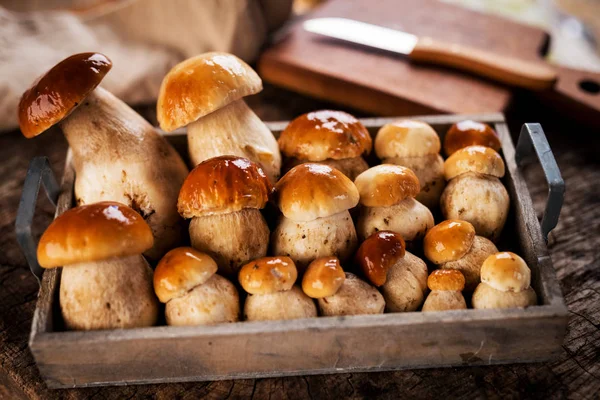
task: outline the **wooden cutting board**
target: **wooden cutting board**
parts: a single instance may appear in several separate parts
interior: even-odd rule
[[[509,88],[481,78],[445,68],[412,63],[406,57],[351,44],[305,32],[298,20],[283,39],[264,52],[258,63],[258,70],[265,81],[302,93],[342,104],[379,115],[405,115],[436,112],[447,113],[472,113],[506,111],[514,92]],[[482,48],[495,52],[532,60],[539,59],[549,41],[547,33],[539,29],[432,0],[329,0],[307,18],[328,17],[345,17],[425,36]],[[599,98],[593,102],[593,96],[579,93],[578,78],[571,75],[569,83],[545,97],[552,99],[568,97],[577,107],[586,102],[600,110]]]

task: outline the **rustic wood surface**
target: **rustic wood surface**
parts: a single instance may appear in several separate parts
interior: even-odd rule
[[[415,398],[484,397],[597,398],[600,391],[600,219],[600,166],[597,155],[600,148],[600,140],[592,129],[574,123],[544,109],[530,98],[520,97],[508,117],[514,134],[522,122],[542,122],[567,184],[567,195],[559,225],[551,236],[549,248],[571,316],[562,354],[555,362],[538,364],[364,373],[248,380],[81,389],[52,391],[46,388],[29,351],[27,343],[37,292],[37,282],[30,273],[15,240],[14,221],[22,184],[29,161],[35,155],[48,155],[56,173],[60,175],[67,148],[66,142],[58,132],[49,133],[28,141],[17,132],[0,136],[0,170],[3,177],[0,188],[0,398],[80,399],[85,398],[113,399],[147,397],[164,398],[363,398],[370,397],[393,398],[410,397]],[[331,106],[277,89],[267,87],[263,93],[250,99],[250,104],[264,120],[288,119],[312,109]],[[525,176],[537,210],[541,211],[547,191],[541,170],[533,163],[525,168]],[[45,198],[41,197],[35,225],[41,230],[52,220],[53,210]]]

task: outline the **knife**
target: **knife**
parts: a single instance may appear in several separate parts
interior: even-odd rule
[[[420,37],[400,31],[345,18],[318,18],[305,21],[303,27],[306,31],[350,42],[405,55],[415,61],[450,67],[488,78],[509,85],[539,91],[553,87],[557,80],[557,72],[550,66],[542,62],[528,61],[508,56],[492,53],[481,49],[443,41],[427,37]]]

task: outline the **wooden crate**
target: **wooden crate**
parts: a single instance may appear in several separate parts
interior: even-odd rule
[[[502,114],[414,117],[431,124],[442,136],[452,123],[468,118],[492,124],[501,137],[507,172],[504,181],[511,198],[511,210],[499,249],[517,251],[532,269],[532,284],[538,295],[540,305],[523,309],[489,310],[463,310],[424,313],[418,312],[340,317],[323,317],[290,321],[244,322],[212,326],[182,327],[161,326],[135,329],[80,332],[63,330],[58,301],[58,291],[61,269],[51,269],[44,272],[29,343],[42,376],[50,388],[58,388],[246,378],[452,366],[482,365],[546,361],[560,353],[567,322],[567,312],[529,193],[515,161],[515,150]],[[74,171],[67,157],[56,214],[60,214],[73,206]],[[179,151],[185,151],[185,136],[183,132],[166,135]],[[364,119],[364,123],[373,134],[390,119]],[[268,123],[276,136],[288,123]]]

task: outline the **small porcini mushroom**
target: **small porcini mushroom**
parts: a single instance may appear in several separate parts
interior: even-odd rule
[[[262,90],[262,81],[255,71],[242,60],[231,54],[219,52],[208,52],[186,60],[173,67],[163,80],[157,102],[157,115],[161,128],[168,132],[187,125],[188,147],[191,161],[194,166],[210,158],[225,155],[233,155],[246,158],[261,165],[271,182],[275,183],[280,176],[281,158],[277,142],[268,128],[243,100],[245,96],[256,94]]]
[[[297,165],[307,162],[325,164],[337,169],[353,180],[359,174],[368,169],[368,165],[362,157],[363,154],[368,155],[372,147],[372,140],[370,134],[361,122],[350,114],[341,111],[321,110],[301,115],[292,121],[281,134],[278,142],[281,151],[287,158],[284,170],[288,170]]]
[[[273,253],[287,255],[294,261],[301,272],[315,259],[326,256],[335,256],[344,262],[351,257],[357,245],[356,231],[352,219],[348,210],[357,205],[359,198],[358,192],[352,181],[336,169],[323,164],[304,163],[293,168],[281,178],[275,187],[274,197],[277,205],[283,214],[271,236],[272,249]]]
[[[166,321],[168,325],[178,326],[195,325],[205,325],[238,321],[240,312],[239,296],[235,287],[231,282],[217,274],[217,264],[209,255],[198,251],[190,247],[181,247],[169,251],[159,262],[154,273],[154,289],[157,296],[162,303],[166,303],[165,310]]]
[[[534,289],[530,287],[531,276],[531,272],[525,261],[519,256],[511,252],[499,252],[488,257],[484,262],[481,269],[481,282],[477,287],[473,294],[472,301],[473,308],[479,309],[498,308],[510,308],[531,306],[537,304],[537,298]]]
[[[449,181],[441,197],[441,211],[446,219],[457,219],[467,221],[473,225],[477,234],[495,241],[499,238],[507,218],[510,202],[508,193],[499,179],[504,176],[505,170],[504,163],[500,155],[492,149],[484,146],[469,146],[455,152],[445,161],[444,168],[445,176]]]
[[[345,279],[345,274],[338,258],[334,257],[323,257],[315,260],[309,265],[302,279],[302,289],[309,297],[317,299],[334,295],[340,288],[343,284]]]
[[[400,120],[385,125],[379,130],[375,138],[375,152],[384,164],[394,164],[403,166],[412,170],[418,178],[420,185],[420,191],[415,198],[429,208],[437,207],[440,197],[445,185],[443,170],[443,158],[439,155],[441,146],[439,136],[429,124],[420,121],[410,120]]]
[[[372,284],[380,288],[386,303],[386,311],[391,312],[404,312],[417,310],[423,302],[427,287],[427,277],[428,273],[426,264],[421,259],[406,251],[404,241],[399,234],[389,231],[381,231],[373,234],[362,243],[356,255],[356,264],[360,266],[363,273]]]
[[[475,228],[469,222],[458,220],[446,220],[430,229],[425,236],[423,245],[425,256],[433,263],[444,269],[451,269],[460,271],[465,278],[465,291],[472,292],[480,282],[480,272],[481,266],[487,257],[497,252],[497,248],[490,240],[475,234]]]
[[[297,278],[297,270],[293,261],[288,257],[263,257],[244,265],[239,272],[239,281],[244,290],[248,293],[244,306],[244,318],[249,321],[268,320],[283,320],[316,317],[317,311],[314,301],[305,294],[298,286],[294,285]]]
[[[440,269],[432,272],[427,281],[428,286],[431,291],[428,295],[423,305],[422,312],[435,311],[441,311],[463,309],[467,308],[465,300],[461,292],[464,288],[465,284],[465,279],[463,275],[460,271],[452,269]]]
[[[80,53],[67,58],[56,65],[24,92],[19,104],[19,122],[21,130],[25,137],[32,138],[42,133],[55,124],[59,124],[72,150],[73,164],[76,174],[74,191],[77,204],[82,205],[105,201],[115,201],[128,205],[143,216],[151,228],[154,236],[154,246],[145,253],[150,259],[157,260],[169,249],[179,244],[185,233],[184,222],[177,213],[176,205],[178,192],[188,170],[180,156],[162,135],[157,133],[153,126],[123,102],[104,89],[98,86],[113,65],[105,55],[97,53]]]
[[[464,120],[452,125],[446,134],[444,140],[444,151],[448,157],[458,150],[468,146],[477,145],[488,147],[498,152],[501,147],[501,143],[497,134],[489,125],[471,120]]]
[[[410,169],[402,166],[387,164],[383,164],[371,168],[361,174],[356,178],[355,183],[360,195],[360,203],[364,206],[360,211],[357,223],[357,231],[360,238],[366,238],[375,232],[387,230],[399,233],[408,242],[418,241],[423,238],[427,230],[434,225],[433,215],[430,210],[414,198],[419,192],[420,188],[418,179]]]
[[[73,330],[90,330],[128,328],[150,326],[156,324],[158,312],[158,302],[152,289],[152,270],[141,253],[153,246],[152,230],[140,215],[125,205],[114,202],[103,202],[72,208],[56,218],[43,234],[38,245],[37,255],[40,265],[45,268],[63,267],[60,285],[60,308],[66,327]]]
[[[248,159],[232,156],[222,156],[206,160],[193,169],[184,182],[179,194],[178,207],[179,213],[185,218],[192,218],[189,228],[192,247],[200,251],[209,253],[216,261],[221,274],[234,278],[240,267],[249,261],[266,255],[269,241],[269,229],[260,211],[266,204],[272,191],[272,186],[262,169],[256,164]]]

